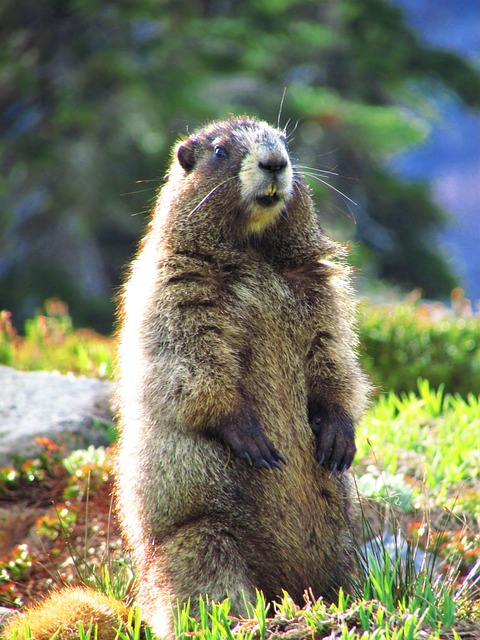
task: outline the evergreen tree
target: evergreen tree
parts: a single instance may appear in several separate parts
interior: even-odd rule
[[[335,190],[313,182],[322,218],[337,238],[355,238],[367,272],[410,287],[419,286],[430,296],[446,295],[456,281],[433,239],[445,216],[432,201],[427,187],[403,183],[386,169],[385,157],[422,139],[426,131],[421,88],[428,82],[439,82],[472,108],[480,104],[480,74],[458,56],[424,47],[404,22],[401,11],[386,0],[243,0],[139,0],[114,3],[103,0],[4,0],[0,10],[0,161],[2,169],[0,181],[0,305],[28,315],[47,296],[58,295],[68,302],[77,321],[109,329],[112,291],[118,283],[168,161],[168,149],[177,135],[210,118],[246,112],[277,122],[284,86],[287,92],[281,120],[282,127],[290,118],[291,146],[304,165],[337,173],[319,176],[359,204],[351,209]]]

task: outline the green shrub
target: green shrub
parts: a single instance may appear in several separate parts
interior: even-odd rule
[[[447,393],[458,393],[466,397],[470,392],[480,393],[480,314],[474,312],[469,301],[464,299],[461,291],[455,290],[452,295],[452,306],[423,302],[414,293],[401,303],[367,307],[363,307],[360,325],[361,354],[364,367],[380,390],[386,391],[407,392],[416,390],[418,377],[429,380],[432,388],[438,388],[441,384]]]
[[[113,346],[112,338],[102,336],[91,330],[85,329],[74,329],[67,305],[55,298],[45,301],[43,312],[25,322],[25,335],[21,337],[11,323],[11,314],[7,311],[0,311],[0,364],[11,366],[23,370],[56,370],[62,373],[70,373],[106,378],[110,377],[112,372]]]

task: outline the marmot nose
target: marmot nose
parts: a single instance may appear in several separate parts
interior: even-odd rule
[[[287,161],[282,158],[268,159],[264,161],[259,161],[258,165],[260,169],[270,173],[274,174],[279,172],[287,166]]]

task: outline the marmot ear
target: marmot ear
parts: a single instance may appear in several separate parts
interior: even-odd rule
[[[182,143],[181,143],[177,150],[177,154],[178,160],[183,169],[187,172],[191,171],[195,165],[196,161],[196,154],[197,138],[191,137]]]

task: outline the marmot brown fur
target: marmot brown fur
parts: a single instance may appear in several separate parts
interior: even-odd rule
[[[171,636],[173,624],[171,605],[191,599],[191,612],[198,613],[196,603],[201,593],[217,600],[230,596],[232,614],[244,614],[244,597],[252,602],[258,588],[272,601],[286,590],[301,605],[305,589],[332,599],[340,587],[348,589],[353,561],[351,537],[352,490],[348,470],[355,454],[354,428],[366,405],[368,385],[355,356],[354,310],[347,267],[342,263],[343,250],[320,230],[308,187],[292,165],[283,133],[257,120],[247,117],[212,123],[176,145],[167,182],[161,190],[150,227],[131,269],[120,309],[119,381],[117,391],[121,434],[116,472],[116,495],[122,528],[137,570],[142,616],[160,637]],[[127,614],[93,593],[68,590],[55,595],[24,617],[18,616],[6,630],[6,639],[26,621],[35,623],[35,640],[48,640],[66,615],[72,624],[81,619],[107,623]],[[58,639],[75,640],[76,626]],[[102,627],[102,640],[116,637]]]
[[[354,427],[365,407],[368,386],[355,355],[354,311],[347,268],[341,261],[343,250],[320,230],[308,187],[292,165],[283,133],[256,119],[244,117],[210,124],[176,145],[167,182],[160,192],[153,218],[125,287],[121,306],[118,397],[121,434],[116,479],[116,493],[122,528],[139,575],[139,600],[144,618],[161,637],[172,630],[171,603],[191,599],[193,609],[200,593],[217,600],[229,595],[234,615],[244,613],[244,597],[252,601],[258,588],[272,601],[286,590],[300,604],[306,588],[331,599],[341,586],[348,589],[352,563],[350,528],[352,502],[349,469],[355,452]]]

